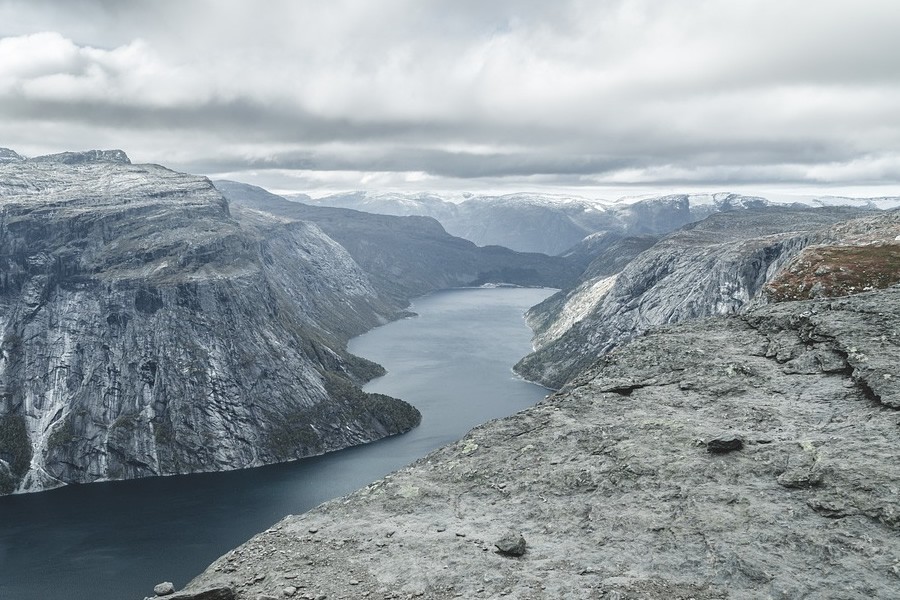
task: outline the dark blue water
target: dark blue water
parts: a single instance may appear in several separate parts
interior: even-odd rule
[[[366,389],[401,397],[413,403],[423,413],[422,425],[410,433],[383,441],[293,463],[226,473],[191,475],[67,487],[37,494],[0,497],[0,600],[122,600],[144,598],[158,581],[171,580],[180,588],[216,558],[288,514],[302,513],[322,502],[354,490],[463,435],[473,426],[535,404],[547,391],[514,377],[510,367],[530,350],[530,334],[521,314],[552,292],[540,289],[499,288],[443,291],[417,300],[411,308],[420,316],[386,325],[350,342],[350,351],[385,365],[389,374],[369,384]]]

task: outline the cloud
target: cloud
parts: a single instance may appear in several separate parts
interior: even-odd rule
[[[540,177],[575,183],[612,182],[622,184],[758,181],[898,183],[895,149],[900,148],[900,2],[865,0],[851,10],[840,0],[783,2],[755,0],[728,3],[666,0],[531,1],[415,0],[309,2],[271,0],[263,5],[246,1],[131,2],[0,2],[0,143],[32,153],[101,145],[125,147],[135,158],[207,172],[283,171],[402,174],[395,179],[438,184],[448,180],[527,182]]]

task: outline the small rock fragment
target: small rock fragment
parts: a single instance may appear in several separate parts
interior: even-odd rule
[[[497,553],[510,556],[521,556],[525,553],[526,547],[526,541],[521,533],[510,531],[493,544],[497,549]]]
[[[154,593],[158,596],[165,596],[173,594],[175,590],[172,582],[164,582],[157,584],[154,588]]]
[[[734,451],[741,450],[743,447],[743,442],[742,438],[736,435],[724,435],[708,440],[706,446],[708,452],[716,454],[727,453]]]
[[[285,597],[293,597],[296,593],[297,592],[297,588],[292,586],[288,586],[283,589],[282,592]]]
[[[820,471],[815,470],[798,468],[799,469],[791,469],[786,471],[777,477],[776,482],[786,488],[806,488],[818,486],[822,483],[823,476]]]

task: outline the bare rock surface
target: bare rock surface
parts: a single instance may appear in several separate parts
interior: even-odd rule
[[[154,594],[157,596],[165,596],[173,594],[175,590],[172,582],[163,582],[154,586]]]
[[[556,332],[555,338],[516,364],[516,371],[527,378],[558,389],[601,356],[649,328],[709,316],[741,313],[768,300],[763,293],[766,284],[808,246],[838,240],[868,241],[893,239],[900,231],[900,212],[876,213],[845,208],[813,209],[771,207],[762,209],[716,213],[703,221],[689,225],[665,238],[636,257],[618,275],[608,290],[591,298],[591,306],[574,305],[580,315],[565,332]],[[529,323],[563,322],[567,306],[548,301],[529,312]]]
[[[298,598],[589,598],[631,600],[793,598],[855,599],[896,598],[900,583],[900,463],[897,459],[900,340],[900,287],[845,298],[784,303],[755,309],[745,315],[703,319],[654,330],[617,349],[538,406],[477,428],[460,440],[359,491],[300,516],[290,516],[223,557],[188,586],[188,590],[231,585],[239,599],[281,596],[288,586]],[[492,552],[494,542],[512,528],[528,540],[528,552],[515,559]],[[720,454],[706,452],[706,443],[725,434],[742,440],[742,449]]]
[[[0,162],[0,493],[36,491],[71,483],[242,468],[298,458],[374,440],[407,430],[419,422],[418,412],[403,401],[361,392],[355,384],[381,373],[379,366],[349,355],[343,348],[347,339],[388,319],[400,306],[383,300],[346,250],[311,223],[289,222],[243,209],[233,210],[207,179],[151,165],[132,165],[122,151],[95,151]]]
[[[188,592],[183,592],[179,593],[169,592],[169,594],[162,596],[158,595],[154,597],[146,598],[144,600],[155,600],[156,598],[163,597],[167,600],[235,600],[235,595],[233,589],[226,587],[218,587]]]

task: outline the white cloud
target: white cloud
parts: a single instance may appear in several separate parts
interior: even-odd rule
[[[661,0],[535,1],[413,0],[312,2],[272,0],[265,3],[203,0],[153,3],[15,1],[0,2],[0,142],[13,148],[49,151],[116,143],[139,159],[210,170],[293,166],[332,180],[335,172],[375,184],[388,172],[398,184],[425,185],[430,179],[509,176],[509,185],[534,175],[633,184],[671,181],[873,181],[898,183],[891,157],[900,144],[900,4],[892,0],[825,0],[716,2]]]

